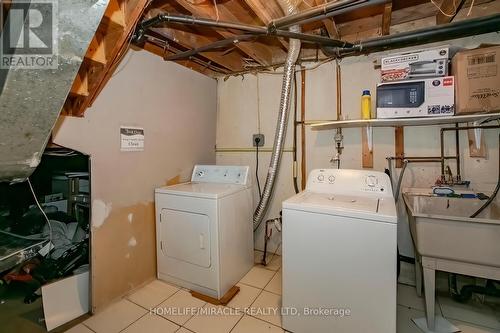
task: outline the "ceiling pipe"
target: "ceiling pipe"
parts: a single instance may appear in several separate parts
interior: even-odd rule
[[[224,29],[237,30],[252,34],[259,36],[269,36],[290,38],[294,39],[298,39],[304,42],[318,44],[323,46],[338,47],[352,47],[353,45],[347,42],[317,35],[307,34],[295,31],[283,30],[278,29],[232,22],[212,20],[213,19],[200,18],[196,18],[192,16],[180,15],[173,15],[166,13],[162,13],[150,19],[145,20],[140,23],[134,34],[133,39],[136,42],[140,42],[144,36],[145,32],[150,28],[161,24],[167,22],[194,25],[205,26]]]
[[[416,45],[465,37],[492,32],[496,32],[500,31],[500,13],[494,15],[472,19],[436,26],[428,27],[411,31],[376,38],[358,42],[352,47],[338,48],[322,47],[323,51],[326,55],[339,57],[353,55],[368,53],[393,49]]]
[[[257,37],[253,35],[238,35],[233,37],[221,40],[215,42],[201,47],[178,53],[165,57],[164,60],[168,61],[172,61],[184,59],[192,57],[200,53],[205,52],[216,50],[221,48],[225,48],[236,44],[240,42],[249,41],[253,40]]]
[[[270,22],[269,26],[278,29],[288,27],[295,24],[301,25],[316,21],[346,13],[363,7],[379,5],[387,2],[387,0],[338,0],[340,1],[329,2],[324,5],[314,7],[300,12],[296,14],[276,19]]]

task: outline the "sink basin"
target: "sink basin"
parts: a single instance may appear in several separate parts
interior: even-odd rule
[[[500,205],[494,201],[476,218],[469,218],[484,202],[477,199],[452,198],[417,195],[406,193],[403,196],[408,212],[411,233],[415,247],[419,255],[423,256],[450,260],[473,264],[500,267]]]
[[[421,296],[422,284],[422,272],[424,282],[427,330],[434,332],[436,320],[435,315],[435,271],[437,270],[480,277],[488,279],[500,280],[500,208],[497,202],[493,202],[475,218],[468,217],[481,207],[484,202],[477,199],[451,198],[412,194],[411,192],[402,194],[407,208],[411,233],[417,254],[416,259],[416,282],[417,294]]]

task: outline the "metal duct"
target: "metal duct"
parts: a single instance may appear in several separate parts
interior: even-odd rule
[[[14,68],[0,70],[0,181],[22,181],[29,177],[39,163],[53,127],[63,106],[90,42],[93,37],[108,4],[108,0],[71,0],[59,1],[55,0],[58,21],[53,22],[57,28],[52,37],[57,39],[57,53],[51,56],[52,61],[57,61],[58,65],[56,69],[26,69]],[[26,10],[39,11],[44,19],[51,9],[41,10],[34,1],[27,5]],[[16,49],[14,55],[20,55],[21,51]],[[11,14],[5,24],[10,24]],[[23,19],[28,20],[31,13]],[[26,22],[24,26],[30,26]]]
[[[290,104],[291,92],[293,85],[293,81],[295,66],[297,60],[300,52],[301,44],[300,40],[296,39],[290,39],[289,44],[289,51],[285,62],[280,104],[277,126],[271,159],[263,191],[256,209],[254,213],[253,222],[254,231],[259,227],[269,206],[270,200],[275,186],[275,182],[278,175],[286,134]],[[296,4],[293,3],[293,0],[278,0],[279,4],[287,15],[292,15],[297,13]],[[301,32],[300,25],[295,25],[288,28],[292,32]]]

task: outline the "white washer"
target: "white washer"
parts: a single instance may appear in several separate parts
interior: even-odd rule
[[[155,190],[156,213],[157,268],[158,278],[201,293],[219,299],[253,267],[253,233],[252,215],[253,203],[248,166],[216,166],[196,165],[193,171],[191,182],[159,188]]]
[[[357,333],[361,332],[382,333],[396,333],[397,217],[389,176],[380,172],[356,170],[318,169],[310,173],[305,191],[283,202],[283,328],[294,333],[311,332],[319,333],[328,332]]]

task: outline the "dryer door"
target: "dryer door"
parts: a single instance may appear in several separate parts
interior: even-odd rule
[[[198,266],[207,268],[211,266],[210,255],[210,220],[207,215],[171,209],[161,209],[160,238],[160,247],[163,255]]]

